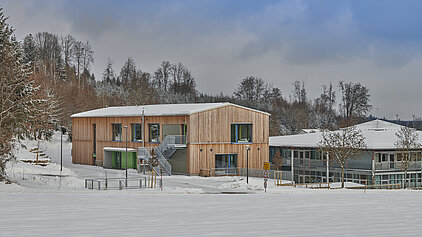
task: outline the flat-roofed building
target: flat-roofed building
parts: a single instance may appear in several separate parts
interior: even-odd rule
[[[263,163],[268,161],[269,155],[269,118],[270,114],[260,111],[230,103],[199,103],[195,104],[161,104],[153,105],[112,107],[97,109],[72,115],[72,162],[78,164],[100,165],[109,168],[123,168],[127,166],[131,168],[139,168],[140,162],[149,161],[151,157],[157,158],[159,163],[170,173],[176,173],[196,175],[203,170],[219,170],[223,171],[245,168],[248,160],[250,168],[262,169]],[[126,141],[128,149],[128,157],[126,165]],[[170,171],[166,168],[170,164]]]
[[[397,148],[395,144],[398,139],[396,134],[403,126],[377,119],[375,120],[356,125],[355,126],[365,138],[366,148],[358,159],[348,159],[345,171],[345,180],[362,184],[371,184],[375,185],[388,184],[404,184],[404,163],[402,158],[403,152]],[[270,161],[273,161],[273,157],[278,149],[282,157],[282,170],[290,171],[293,170],[293,178],[295,182],[300,183],[331,182],[339,182],[341,178],[341,170],[338,164],[332,160],[327,162],[326,155],[318,149],[324,131],[320,130],[312,133],[284,136],[270,137]],[[408,164],[408,172],[407,181],[410,187],[417,187],[421,186],[421,149],[416,149],[411,151],[414,158]],[[419,143],[422,143],[422,131],[416,131],[419,138]]]

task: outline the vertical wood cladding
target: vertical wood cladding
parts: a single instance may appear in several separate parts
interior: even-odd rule
[[[252,143],[249,143],[250,147],[249,156],[249,167],[262,169],[264,162],[268,161],[269,157],[269,115],[231,105],[197,113],[187,116],[145,116],[145,124],[143,134],[145,141],[145,146],[149,147],[158,145],[158,143],[148,143],[148,123],[160,123],[160,141],[163,140],[162,124],[188,124],[187,138],[188,146],[187,150],[188,154],[188,173],[193,174],[199,174],[200,169],[209,169],[215,167],[215,154],[238,154],[238,167],[246,167],[246,143],[231,143],[231,124],[252,124]],[[79,164],[93,164],[92,154],[94,153],[93,138],[93,129],[92,125],[96,123],[96,136],[97,144],[95,153],[97,162],[103,160],[103,147],[114,147],[125,148],[126,144],[126,132],[124,126],[128,126],[128,148],[134,148],[141,147],[143,142],[131,142],[131,123],[142,123],[142,116],[136,117],[88,117],[82,118],[78,117],[72,118],[73,139],[72,162]],[[112,141],[112,123],[120,123],[122,126],[122,142]]]
[[[246,145],[250,145],[249,158],[249,167],[252,168],[262,169],[263,163],[268,161],[269,157],[269,115],[231,105],[224,107],[195,114],[190,115],[189,131],[189,154],[188,165],[190,174],[199,174],[200,169],[209,169],[215,167],[215,154],[238,154],[237,167],[246,167]],[[231,124],[252,124],[252,143],[231,143]]]

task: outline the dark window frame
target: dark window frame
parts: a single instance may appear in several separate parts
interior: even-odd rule
[[[143,127],[142,129],[142,123],[131,123],[131,141],[134,142],[142,142],[143,136],[142,131]],[[141,136],[140,139],[136,139],[137,137],[137,130],[138,132],[137,128],[139,128],[141,133],[140,136]]]
[[[148,138],[149,136],[148,141],[151,143],[160,143],[160,124],[158,123],[149,123],[148,126]],[[156,141],[153,141],[151,135],[151,127],[155,125],[157,125],[157,136]]]
[[[231,126],[230,130],[231,132],[231,143],[253,143],[253,124],[251,123],[232,123]],[[247,136],[248,136],[246,141],[240,140],[242,139],[241,135],[241,128],[239,129],[240,126],[247,126]]]
[[[112,123],[112,141],[121,142],[122,140],[122,124],[120,123]],[[115,126],[119,126],[119,137],[120,139],[118,140],[116,139],[115,132]]]

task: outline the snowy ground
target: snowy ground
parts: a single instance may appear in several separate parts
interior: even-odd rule
[[[164,176],[164,192],[158,189],[116,190],[86,190],[83,186],[84,178],[103,178],[106,172],[108,177],[124,177],[124,170],[108,170],[98,167],[70,164],[70,143],[64,145],[64,168],[60,173],[60,137],[56,134],[51,142],[39,145],[51,158],[53,163],[44,167],[19,162],[8,166],[9,177],[16,183],[12,184],[0,183],[0,236],[136,236],[238,236],[242,235],[275,236],[419,236],[422,231],[422,191],[410,190],[366,190],[320,190],[286,187],[275,187],[271,179],[266,194],[263,189],[263,180],[259,178],[249,178],[250,184],[246,184],[245,177],[216,177],[210,178],[179,176]],[[24,150],[16,151],[21,159],[30,159],[35,155]],[[129,177],[144,177],[133,170],[129,170]],[[26,141],[28,149],[34,145]],[[224,193],[246,193],[244,194],[222,194]]]

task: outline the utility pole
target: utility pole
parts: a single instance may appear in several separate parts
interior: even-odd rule
[[[126,163],[125,161],[126,165],[126,170],[125,185],[127,188],[128,184],[128,172],[127,174],[128,167],[127,162],[128,164],[128,153],[127,155],[128,151],[128,126],[124,126],[126,134]]]
[[[250,149],[250,145],[246,145],[247,151],[247,185],[248,183],[248,154]]]
[[[142,143],[144,148],[145,148],[145,107],[143,107],[142,112],[142,137],[143,135],[142,139]],[[145,176],[145,161],[143,158],[142,162],[143,166],[143,173]]]

